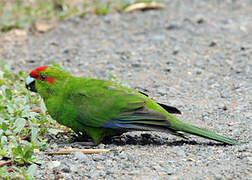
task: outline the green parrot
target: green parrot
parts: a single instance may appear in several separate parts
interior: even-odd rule
[[[110,81],[80,77],[76,77],[56,67],[46,66],[42,66],[31,71],[26,81],[26,87],[33,92],[38,92],[43,99],[45,103],[47,110],[51,117],[59,123],[72,129],[75,133],[79,134],[83,133],[92,138],[94,145],[98,145],[105,136],[111,136],[121,134],[130,131],[158,131],[170,133],[187,139],[183,132],[199,136],[232,145],[239,144],[239,142],[202,128],[197,127],[189,123],[180,120],[171,113],[181,113],[177,108],[158,103],[151,99],[145,94],[132,89],[127,88],[118,83]]]

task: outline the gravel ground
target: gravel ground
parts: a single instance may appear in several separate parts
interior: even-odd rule
[[[3,59],[13,61],[15,70],[24,70],[28,72],[37,66],[49,64],[51,60],[67,67],[73,74],[106,79],[107,72],[116,76],[118,81],[145,92],[159,101],[178,107],[184,114],[178,117],[199,126],[205,127],[235,139],[249,142],[249,143],[237,146],[224,146],[202,138],[192,137],[192,141],[184,141],[171,135],[153,132],[133,132],[108,140],[96,148],[108,148],[116,151],[104,154],[85,155],[80,153],[74,153],[69,155],[51,156],[41,155],[41,159],[45,161],[37,173],[37,179],[168,179],[252,179],[252,153],[251,149],[252,105],[252,1],[206,1],[165,1],[166,6],[165,10],[155,11],[135,12],[131,14],[111,14],[104,16],[88,16],[83,19],[75,18],[70,19],[49,32],[41,35],[32,35],[22,42],[13,41],[1,47]],[[85,148],[75,143],[68,143],[63,135],[50,139],[50,147],[46,150],[51,151],[63,148],[74,147]]]

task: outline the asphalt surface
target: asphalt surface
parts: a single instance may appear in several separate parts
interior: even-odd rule
[[[39,169],[36,175],[37,179],[161,179],[252,179],[252,148],[251,140],[252,118],[252,1],[207,1],[165,1],[166,8],[164,10],[140,11],[129,14],[111,14],[104,16],[88,16],[82,19],[78,18],[72,18],[60,24],[52,30],[43,34],[35,35],[29,34],[26,40],[21,42],[13,41],[1,47],[3,59],[14,62],[14,71],[22,70],[28,72],[41,65],[46,65],[53,61],[68,68],[74,75],[107,79],[108,74],[113,74],[121,82],[132,88],[138,89],[157,99],[157,101],[178,107],[184,113],[179,118],[197,125],[247,143],[235,146],[225,146],[203,138],[191,136],[191,140],[186,141],[168,134],[153,132],[132,132],[105,141],[96,148],[105,148],[114,150],[109,153],[89,155],[78,153],[67,155],[54,156],[40,155],[40,159],[45,162]],[[59,149],[73,147],[86,148],[78,144],[66,142],[66,136],[59,136],[50,139],[50,145],[46,151],[55,151]]]

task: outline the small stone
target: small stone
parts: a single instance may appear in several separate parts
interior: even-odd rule
[[[225,105],[221,108],[225,111],[228,109],[226,105]]]
[[[180,29],[180,26],[176,24],[170,24],[166,26],[166,29],[169,30],[175,30]]]
[[[174,174],[174,170],[175,169],[171,168],[168,167],[164,169],[165,172],[169,175],[170,175]]]
[[[199,18],[196,22],[199,24],[201,24],[205,22],[206,21],[202,18]]]
[[[167,68],[168,69],[164,69],[165,72],[171,72],[171,69]]]
[[[48,30],[52,29],[52,25],[47,23],[41,22],[37,22],[36,24],[35,22],[35,27],[38,32],[43,33],[47,32]]]
[[[160,166],[158,165],[153,165],[152,168],[154,170],[159,170],[160,168]]]
[[[162,97],[163,96],[167,94],[167,92],[164,88],[160,88],[159,90],[158,88],[158,95],[159,93]]]
[[[123,152],[122,151],[119,155],[120,159],[127,159],[127,154],[126,154]]]
[[[48,163],[48,168],[51,169],[55,168],[60,166],[61,162],[59,161],[52,161]]]
[[[221,176],[222,175],[217,174],[216,173],[215,178],[216,180],[220,180],[224,178]]]
[[[70,50],[69,49],[65,49],[63,52],[63,53],[68,54]]]
[[[158,180],[159,178],[152,176],[143,176],[142,179],[147,180]],[[138,172],[134,173],[137,174],[137,173]]]
[[[110,65],[112,64],[108,65],[105,67],[105,68],[110,71],[114,70],[115,68],[116,70],[116,66],[114,65]]]
[[[242,46],[240,49],[242,51],[246,50],[244,49],[246,48]]]
[[[179,149],[179,150],[176,151],[176,154],[181,157],[185,157],[186,156],[184,151]]]
[[[33,60],[28,60],[28,63],[35,63],[37,61]]]
[[[141,66],[141,65],[137,63],[133,63],[132,66],[132,67],[136,67],[137,68]]]
[[[202,72],[200,71],[196,71],[197,76],[198,75],[202,74]]]
[[[48,179],[55,179],[55,174],[51,173],[50,173],[48,177]]]
[[[94,154],[93,157],[94,162],[95,161],[99,161],[104,160],[104,156],[99,154]]]
[[[70,173],[71,170],[70,170],[69,166],[65,164],[61,164],[57,169],[59,169],[66,173]]]
[[[209,47],[213,47],[217,45],[217,43],[213,41],[209,44]]]
[[[179,179],[179,177],[175,175],[171,175],[173,176],[169,176],[169,180],[175,180]]]
[[[105,149],[105,145],[104,144],[100,144],[96,147],[100,149]]]
[[[173,55],[177,55],[181,49],[179,46],[175,46],[172,53]]]
[[[35,149],[33,150],[34,154],[39,154],[40,152],[40,150],[39,149]]]
[[[107,170],[106,173],[108,175],[115,173],[110,169],[111,170]]]
[[[197,60],[195,64],[196,64],[196,66],[202,69],[204,69],[204,62],[201,60]]]
[[[53,41],[49,43],[51,44],[49,45],[58,46],[59,44],[59,43],[55,41]]]
[[[251,164],[252,162],[252,157],[250,156],[251,157],[247,157],[248,160]]]
[[[73,180],[73,178],[71,174],[67,173],[64,175],[66,180]]]
[[[79,168],[75,165],[72,165],[71,167],[71,171],[74,172],[78,172]]]
[[[81,161],[83,162],[87,162],[89,160],[88,157],[88,156],[81,152],[75,152],[73,153],[75,157],[76,158]]]
[[[160,34],[162,35],[160,35],[159,34],[152,36],[152,38],[151,39],[155,41],[161,41],[165,39],[165,35]]]
[[[172,53],[174,55],[176,55],[180,52],[178,50],[174,50]]]

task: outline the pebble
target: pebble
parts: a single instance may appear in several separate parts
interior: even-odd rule
[[[169,167],[168,167],[164,168],[164,169],[167,174],[167,175],[171,175],[175,173],[174,169]]]
[[[81,152],[75,152],[73,153],[75,158],[82,162],[86,162],[90,160],[89,159],[87,155]]]
[[[55,168],[58,169],[66,173],[69,173],[71,171],[69,166],[65,164],[62,164],[59,166]]]
[[[175,152],[178,156],[182,158],[186,156],[184,151],[180,149]]]
[[[100,154],[94,154],[93,156],[93,160],[96,161],[100,161],[104,160],[104,155]]]
[[[178,118],[202,127],[210,129],[235,139],[248,142],[251,135],[251,103],[252,95],[249,90],[251,86],[251,31],[249,27],[252,16],[251,10],[252,6],[248,1],[221,1],[221,5],[208,0],[203,1],[182,2],[176,1],[162,1],[167,8],[161,10],[139,11],[130,14],[118,13],[112,13],[107,16],[88,15],[84,19],[74,18],[60,22],[55,28],[48,32],[37,36],[28,35],[29,41],[21,42],[17,44],[15,40],[0,45],[0,58],[4,61],[12,61],[16,71],[20,70],[28,73],[37,66],[50,64],[52,60],[57,63],[66,67],[74,74],[89,77],[105,79],[108,71],[120,82],[125,82],[131,87],[140,87],[147,90],[149,95],[159,102],[178,107],[184,115],[174,115]],[[44,164],[38,167],[35,179],[160,179],[250,179],[248,170],[251,164],[251,143],[234,146],[225,146],[203,138],[189,135],[189,141],[165,133],[157,132],[143,132],[151,135],[147,137],[141,132],[130,132],[114,140],[110,139],[97,147],[103,149],[112,149],[110,153],[92,154],[73,153],[69,155],[48,156],[44,155],[40,157]],[[50,141],[46,151],[57,151],[62,148],[69,148],[69,146],[82,149],[87,147],[67,142],[67,136],[58,136],[49,139]],[[229,127],[230,122],[241,122],[241,123]],[[231,109],[232,102],[238,104],[236,108]],[[225,105],[229,108],[225,111],[221,108]],[[185,161],[188,157],[196,161]],[[203,14],[199,12],[208,12]]]
[[[67,173],[63,176],[65,176],[65,180],[73,180],[73,176],[71,174]]]

